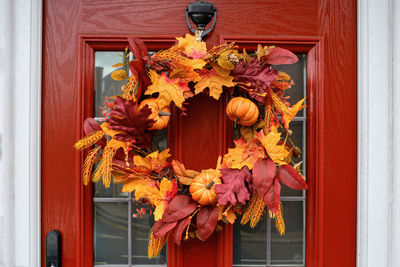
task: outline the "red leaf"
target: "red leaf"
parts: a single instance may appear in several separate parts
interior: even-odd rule
[[[177,225],[177,221],[173,222],[166,223],[159,220],[154,223],[153,230],[153,234],[155,238],[160,238],[166,234],[171,230]]]
[[[269,188],[268,192],[264,195],[264,201],[268,208],[272,213],[276,213],[279,209],[280,196],[281,186],[278,179],[276,177],[273,181],[273,183]]]
[[[254,186],[256,190],[260,195],[265,196],[270,189],[271,185],[272,186],[275,175],[276,167],[275,163],[270,159],[264,159],[260,161],[258,161],[254,164],[253,171],[253,180]]]
[[[278,167],[278,171],[277,175],[280,180],[285,184],[291,188],[297,190],[304,190],[308,188],[308,187],[305,181],[301,175],[290,165],[282,165]]]
[[[161,221],[166,222],[172,222],[177,221],[189,215],[194,212],[197,207],[197,205],[192,199],[192,198],[186,195],[180,195],[178,196],[177,196],[173,199],[171,201],[166,208],[163,214]]]
[[[150,144],[152,140],[152,136],[154,135],[154,131],[147,130],[154,124],[154,120],[148,118],[151,113],[151,109],[146,106],[137,111],[137,104],[133,101],[128,101],[123,98],[119,96],[115,99],[113,108],[110,113],[110,118],[107,119],[111,129],[116,130],[122,131],[125,133],[121,133],[114,136],[115,139],[124,141],[129,142],[135,139],[135,145],[141,148],[143,148]]]
[[[85,135],[88,135],[93,132],[97,131],[101,131],[102,129],[95,119],[91,118],[86,118],[84,122],[84,131]]]
[[[223,184],[216,184],[215,188],[218,195],[218,204],[225,205],[229,202],[235,206],[237,201],[245,205],[246,201],[250,199],[250,194],[247,189],[245,185],[245,181],[251,180],[251,175],[247,166],[244,166],[241,170],[233,169],[221,169],[222,178]]]
[[[212,206],[203,206],[197,215],[197,232],[199,239],[203,241],[207,239],[213,232],[216,226],[218,219],[219,214],[219,210],[218,206],[210,207]]]
[[[129,37],[128,40],[129,45],[132,52],[136,60],[132,61],[129,63],[129,67],[131,71],[138,79],[139,85],[138,83],[138,88],[136,96],[137,96],[137,99],[140,99],[142,92],[142,87],[147,85],[149,84],[149,80],[146,74],[145,64],[144,63],[142,58],[148,56],[148,53],[147,48],[143,41],[137,38],[131,37]]]
[[[172,232],[172,237],[175,243],[179,246],[181,242],[183,232],[184,232],[188,224],[189,224],[190,218],[188,215],[186,218],[180,220],[175,227]]]
[[[263,58],[265,62],[271,65],[291,64],[296,63],[298,60],[297,56],[290,51],[282,48],[276,47],[267,55]]]

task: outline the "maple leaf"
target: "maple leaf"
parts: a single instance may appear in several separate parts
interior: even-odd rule
[[[261,131],[257,134],[258,136],[258,140],[261,142],[265,149],[269,157],[275,162],[279,164],[286,164],[285,158],[289,155],[290,152],[285,148],[285,144],[278,145],[279,140],[280,142],[281,133],[280,133],[273,131],[269,132],[266,137],[261,129]]]
[[[253,173],[253,180],[254,186],[258,194],[262,196],[266,205],[267,205],[270,210],[274,213],[279,209],[280,189],[280,185],[278,180],[275,176],[276,166],[274,162],[270,159],[265,159],[259,161],[254,164]]]
[[[138,155],[133,156],[134,164],[136,166],[135,170],[140,171],[146,172],[150,172],[154,171],[159,173],[162,169],[166,168],[169,164],[166,160],[171,156],[169,153],[169,149],[167,149],[159,153],[159,151],[158,150],[148,155],[144,158]]]
[[[240,169],[246,165],[249,169],[252,169],[255,162],[265,157],[265,153],[263,148],[258,143],[254,141],[246,143],[242,139],[234,140],[236,147],[234,148],[228,149],[228,153],[224,155],[224,161],[223,165],[235,169]]]
[[[289,124],[300,110],[307,106],[301,104],[304,102],[305,98],[303,98],[294,105],[293,105],[290,107],[289,107],[287,112],[283,114],[282,118],[282,122],[284,123],[286,129],[290,128],[289,127]]]
[[[130,192],[135,191],[135,199],[138,200],[141,198],[147,198],[151,204],[155,206],[154,216],[156,221],[161,219],[163,215],[165,209],[168,203],[174,198],[178,191],[178,187],[175,180],[171,181],[163,177],[158,187],[154,181],[146,179],[134,179],[124,184],[122,192]]]
[[[154,212],[154,220],[156,221],[161,219],[167,205],[175,196],[177,194],[178,188],[177,184],[175,180],[171,181],[165,178],[163,178],[160,184],[157,198],[154,203],[151,203],[156,206],[156,208]]]
[[[236,219],[237,218],[235,213],[233,209],[231,208],[229,209],[227,209],[223,214],[223,218],[224,222],[228,222],[232,224],[234,224],[234,223]]]
[[[122,131],[123,133],[116,134],[113,138],[119,140],[129,142],[134,141],[135,145],[141,148],[145,147],[151,143],[152,137],[154,135],[154,131],[147,130],[154,124],[154,120],[148,118],[151,113],[151,109],[146,106],[139,110],[137,110],[137,105],[133,100],[128,101],[118,95],[115,100],[114,105],[110,113],[110,116],[107,120],[110,129],[118,131]]]
[[[200,76],[200,80],[199,81],[195,86],[195,94],[199,94],[201,92],[206,88],[209,88],[209,93],[214,99],[219,100],[220,96],[223,91],[223,86],[230,87],[235,86],[235,83],[232,82],[233,78],[232,76],[223,76],[219,74],[216,70],[212,69],[210,70],[204,69],[199,71]]]
[[[177,46],[185,50],[182,52],[187,56],[192,58],[195,59],[200,59],[204,57],[207,53],[206,43],[203,41],[200,42],[196,40],[195,36],[188,34],[186,34],[184,38],[182,37],[177,37],[178,42]]]
[[[200,173],[197,171],[191,170],[187,170],[182,163],[179,162],[173,159],[171,164],[173,168],[174,174],[179,178],[179,182],[182,184],[187,185],[191,185],[193,178],[197,176]]]
[[[245,183],[246,180],[250,180],[251,175],[247,166],[246,166],[239,170],[233,169],[221,169],[220,171],[222,175],[222,179],[223,183],[215,186],[216,191],[218,195],[218,204],[227,206],[228,202],[232,205],[236,205],[237,201],[244,205],[245,205],[247,200],[250,198],[250,194],[247,189]]]
[[[156,101],[160,109],[161,108],[166,107],[173,101],[177,107],[182,108],[182,105],[185,100],[184,93],[186,91],[190,91],[186,83],[182,83],[179,78],[175,79],[169,79],[164,72],[159,76],[154,70],[150,70],[149,75],[151,79],[152,83],[148,88],[145,93],[146,95],[150,95],[154,93],[159,93]]]

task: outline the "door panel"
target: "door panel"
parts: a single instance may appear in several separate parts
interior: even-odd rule
[[[250,2],[220,0],[213,1],[219,12],[215,29],[206,40],[210,46],[226,41],[236,41],[240,47],[254,48],[256,43],[261,42],[288,48],[295,52],[307,54],[307,161],[307,177],[310,188],[307,192],[306,209],[306,266],[336,266],[340,254],[340,266],[354,266],[356,241],[356,25],[356,1],[306,1],[302,0],[278,1],[254,1]],[[185,22],[185,11],[188,1],[162,1],[44,0],[43,55],[42,156],[42,262],[45,262],[45,235],[49,230],[58,229],[62,232],[63,244],[63,266],[93,266],[93,191],[91,187],[83,187],[80,175],[83,155],[73,150],[72,146],[82,134],[82,124],[85,117],[93,115],[94,97],[93,93],[94,77],[94,51],[115,51],[126,48],[128,42],[127,37],[133,35],[142,38],[150,49],[161,49],[172,45],[174,36],[181,36],[188,31]],[[231,144],[232,137],[231,124],[224,116],[224,100],[216,102],[210,98],[201,96],[194,99],[188,117],[176,117],[171,124],[169,138],[175,158],[196,169],[214,167],[218,153],[222,155]],[[168,244],[168,266],[232,266],[232,226],[226,226],[224,230],[213,235],[206,243],[198,241],[189,242],[180,247]],[[208,108],[208,112],[197,114],[196,109],[203,105]],[[279,252],[272,251],[273,258],[279,259]],[[202,133],[199,141],[198,132]]]

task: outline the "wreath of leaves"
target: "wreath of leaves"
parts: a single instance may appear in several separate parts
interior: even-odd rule
[[[271,68],[272,65],[293,64],[298,58],[289,51],[278,47],[258,45],[256,53],[249,54],[244,50],[240,52],[234,43],[221,45],[208,50],[205,42],[198,42],[195,37],[188,34],[183,38],[177,38],[177,43],[172,47],[149,56],[143,43],[137,39],[130,39],[130,49],[137,59],[128,62],[129,50],[125,50],[122,63],[113,65],[117,68],[110,77],[119,81],[126,79],[127,83],[122,86],[120,95],[107,99],[103,112],[105,119],[98,123],[92,118],[86,119],[84,126],[85,136],[75,144],[75,148],[81,150],[88,149],[83,167],[83,181],[86,186],[90,180],[94,182],[102,181],[106,188],[112,183],[123,183],[123,192],[134,192],[135,200],[146,204],[134,216],[140,216],[147,212],[154,213],[154,225],[149,235],[148,254],[149,258],[157,256],[166,242],[169,235],[179,245],[182,239],[197,238],[205,240],[224,223],[234,223],[238,215],[242,215],[240,223],[255,227],[267,209],[274,220],[279,233],[284,234],[285,230],[280,193],[282,183],[296,190],[308,189],[299,164],[293,164],[292,158],[300,156],[301,150],[291,142],[290,122],[304,106],[304,98],[291,107],[283,93],[294,84],[289,75]],[[175,160],[170,161],[169,149],[159,152],[151,140],[156,131],[152,127],[155,122],[152,109],[147,105],[140,108],[141,100],[152,97],[160,110],[175,105],[184,116],[186,99],[203,92],[218,100],[225,89],[231,98],[239,96],[249,99],[256,104],[260,115],[251,126],[241,126],[239,139],[235,141],[235,147],[218,159],[215,169],[197,171],[187,170],[183,164]],[[210,186],[217,193],[217,203],[212,205],[201,205],[194,200],[189,191],[192,181],[203,173],[207,173],[222,181]],[[170,113],[160,113],[161,117]]]

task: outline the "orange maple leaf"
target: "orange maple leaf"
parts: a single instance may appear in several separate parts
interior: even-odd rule
[[[184,38],[182,37],[177,37],[178,42],[177,46],[185,50],[182,52],[187,56],[192,58],[195,59],[200,59],[204,57],[207,53],[206,43],[202,41],[200,42],[196,40],[195,36],[188,34],[186,34]]]
[[[286,149],[285,144],[279,145],[276,144],[280,141],[281,133],[280,133],[273,131],[269,132],[266,137],[261,129],[261,131],[257,134],[258,136],[258,140],[261,142],[265,149],[268,155],[275,163],[280,164],[287,164],[286,160],[285,159],[289,154],[291,152]]]
[[[152,85],[149,86],[145,93],[146,95],[150,95],[154,93],[159,93],[159,94],[156,100],[159,108],[163,108],[167,106],[173,101],[177,107],[182,108],[182,105],[185,100],[184,93],[191,90],[187,87],[187,83],[183,83],[179,78],[175,79],[169,79],[165,73],[159,75],[154,71],[150,69],[149,75],[152,82]]]
[[[273,102],[274,107],[282,114],[282,121],[284,124],[286,129],[290,128],[289,127],[289,124],[300,110],[307,106],[301,104],[304,102],[305,98],[304,98],[299,101],[294,105],[290,107],[286,106],[286,104],[273,92],[271,92],[271,95]]]
[[[170,164],[166,161],[172,155],[170,154],[169,153],[169,149],[167,149],[161,152],[158,151],[158,150],[148,155],[144,158],[136,154],[133,158],[134,163],[136,172],[137,171],[146,172],[159,172],[164,168],[168,166]]]
[[[225,76],[220,75],[217,71],[213,69],[209,70],[204,69],[204,70],[199,71],[200,76],[200,80],[199,81],[195,86],[195,94],[199,94],[201,92],[206,88],[209,88],[209,92],[210,96],[211,96],[217,100],[218,100],[220,96],[223,91],[223,86],[230,87],[235,86],[235,83],[231,80],[233,80],[233,77],[229,75]]]
[[[240,169],[246,165],[249,169],[252,169],[255,163],[260,159],[265,158],[265,153],[263,148],[258,143],[258,141],[254,140],[248,143],[244,142],[242,139],[234,140],[236,147],[234,148],[228,149],[228,153],[224,155],[224,160],[223,165],[228,166],[233,169]]]
[[[168,202],[173,199],[177,192],[178,188],[175,180],[171,181],[163,177],[158,187],[154,181],[143,179],[135,179],[125,183],[122,192],[130,192],[135,191],[135,199],[138,200],[141,198],[147,198],[151,204],[155,206],[156,208],[154,212],[155,220],[156,221],[161,219],[164,211]]]

